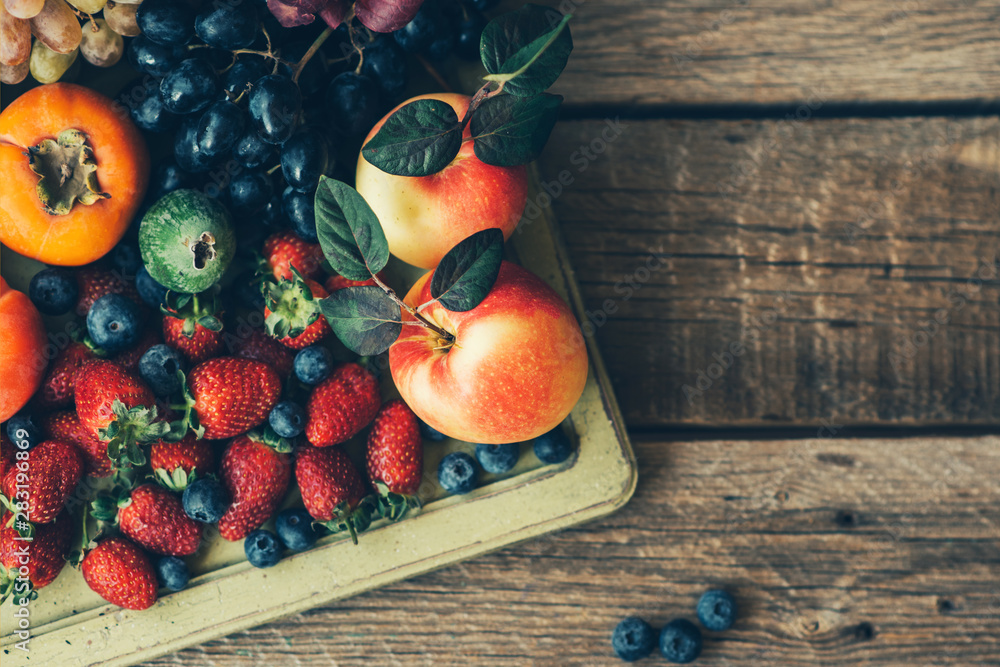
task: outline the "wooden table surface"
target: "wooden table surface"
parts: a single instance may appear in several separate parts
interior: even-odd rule
[[[697,596],[711,586],[734,591],[743,614],[731,632],[708,636],[700,665],[1000,665],[1000,162],[1000,4],[993,0],[768,0],[602,0],[549,2],[573,13],[574,55],[558,89],[568,100],[541,164],[544,179],[570,181],[552,200],[641,466],[638,491],[628,507],[607,519],[154,661],[149,665],[613,665],[609,634],[620,617],[637,613],[655,624],[692,613]]]

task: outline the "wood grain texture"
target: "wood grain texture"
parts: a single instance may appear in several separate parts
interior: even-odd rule
[[[713,0],[670,0],[662,3],[645,0],[549,0],[545,3],[575,14],[572,29],[576,47],[567,70],[554,89],[574,105],[601,104],[656,105],[736,103],[775,104],[801,101],[820,92],[830,102],[895,102],[996,99],[1000,81],[995,41],[1000,37],[1000,6],[990,0],[894,0],[888,3],[865,0],[802,1],[798,0]]]
[[[591,319],[585,330],[595,330],[626,421],[633,427],[671,424],[1000,423],[1000,222],[1000,120],[987,117],[773,121],[624,121],[616,138],[611,121],[577,121],[558,124],[543,158],[541,172],[555,196],[552,200]]]
[[[828,439],[767,442],[665,442],[643,437],[636,443],[641,473],[637,495],[624,510],[602,521],[515,547],[329,607],[319,609],[155,661],[150,666],[234,667],[252,664],[311,666],[328,665],[616,665],[608,644],[612,627],[625,615],[638,614],[658,626],[677,616],[692,617],[696,598],[710,586],[724,586],[735,593],[743,613],[733,630],[708,636],[701,664],[753,666],[914,665],[996,666],[1000,658],[1000,438],[888,440]]]

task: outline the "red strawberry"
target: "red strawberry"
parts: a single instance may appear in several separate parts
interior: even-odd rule
[[[271,235],[265,241],[263,247],[264,259],[276,280],[292,280],[293,274],[289,267],[294,266],[304,278],[313,278],[321,273],[321,264],[324,258],[320,245],[306,242],[293,232],[288,229]]]
[[[193,365],[219,355],[223,349],[222,335],[220,331],[211,330],[194,321],[175,317],[168,314],[163,317],[163,338],[166,343],[180,351]],[[186,326],[192,329],[190,336],[184,332]]]
[[[328,277],[324,284],[325,289],[331,294],[337,291],[348,287],[365,286],[378,286],[373,277],[363,281],[352,280],[336,274]],[[384,283],[384,278],[380,271],[379,277]]]
[[[232,441],[223,456],[221,464],[221,475],[222,481],[232,500],[231,504],[219,521],[218,526],[221,535],[225,540],[234,541],[241,539],[259,527],[273,515],[288,489],[291,475],[291,462],[287,453],[280,452],[265,443],[254,440],[247,436],[239,436]]]
[[[107,443],[94,436],[90,431],[83,426],[76,412],[68,410],[46,414],[43,418],[41,425],[46,438],[67,441],[76,446],[84,461],[87,474],[99,477],[104,477],[112,473],[113,463],[107,454]]]
[[[381,401],[378,382],[371,372],[356,363],[347,363],[334,368],[330,376],[313,390],[307,405],[307,423],[305,431],[308,441],[318,447],[327,447],[344,442],[359,432],[372,421],[378,411]]]
[[[49,367],[39,390],[36,394],[36,403],[38,407],[45,410],[69,406],[73,404],[75,384],[80,368],[87,362],[96,358],[94,352],[82,343],[71,341],[68,345],[60,350]]]
[[[112,358],[114,362],[131,372],[137,374],[139,362],[142,356],[152,347],[163,342],[158,327],[151,325],[147,325],[144,329],[142,334],[136,344],[129,348],[119,353]]]
[[[27,578],[30,583],[30,589],[40,589],[51,583],[58,575],[66,563],[64,556],[71,539],[71,518],[64,512],[52,523],[35,526],[32,540],[19,539],[20,535],[14,527],[7,527],[0,530],[0,563],[7,571],[0,575],[0,587],[5,597],[13,586],[18,574],[17,570],[22,566],[27,566]],[[22,595],[29,592],[18,586],[16,592]]]
[[[368,478],[372,485],[382,482],[391,493],[409,496],[415,495],[420,485],[423,469],[423,445],[417,418],[413,412],[402,400],[394,399],[383,405],[375,418],[373,427],[369,434],[366,459]]]
[[[121,294],[137,304],[142,310],[146,308],[137,291],[133,281],[127,280],[121,275],[116,272],[101,268],[95,265],[89,265],[77,269],[76,276],[79,289],[79,296],[75,311],[78,316],[85,318],[93,303],[100,297],[110,293],[116,293]]]
[[[319,300],[328,296],[327,291],[318,283],[313,280],[301,280],[297,279],[283,281],[278,285],[271,285],[268,294],[265,298],[265,327],[269,335],[278,338],[283,345],[293,349],[300,350],[322,339],[332,331],[328,322],[319,309]]]
[[[214,451],[211,443],[204,439],[198,440],[193,432],[187,432],[183,439],[177,442],[160,441],[152,445],[150,454],[151,466],[155,476],[160,483],[174,491],[182,491],[186,488],[189,478],[193,474],[199,477],[214,472]]]
[[[122,537],[112,537],[104,540],[85,556],[81,564],[81,571],[88,586],[108,602],[129,609],[138,610],[147,609],[157,601],[157,581],[152,565],[144,552],[132,542]]]
[[[16,448],[6,435],[6,428],[0,431],[0,480],[1,482],[10,466],[14,464]]]
[[[70,443],[59,440],[47,440],[29,451],[29,458],[25,461],[20,461],[8,470],[2,481],[2,489],[7,498],[28,503],[27,519],[36,524],[48,523],[56,518],[83,475],[84,463],[77,449]]]
[[[118,522],[122,533],[149,551],[163,555],[181,556],[190,555],[197,551],[201,538],[202,531],[201,524],[188,517],[179,498],[168,490],[155,484],[144,484],[132,490],[130,497],[118,510]]]
[[[294,352],[266,334],[262,329],[249,328],[246,332],[238,331],[236,336],[226,340],[234,356],[259,361],[270,365],[278,374],[282,381],[288,378],[292,370],[295,356]]]
[[[242,434],[264,422],[278,400],[281,390],[281,382],[276,372],[265,363],[236,357],[221,357],[208,360],[195,367],[188,376],[188,384],[200,425],[205,429],[203,437],[210,439],[222,439]]]
[[[319,448],[305,445],[296,451],[296,480],[306,509],[315,520],[324,522],[332,531],[349,530],[355,543],[357,542],[356,534],[367,528],[370,521],[370,511],[367,503],[362,505],[366,493],[365,484],[353,463],[341,448]]]

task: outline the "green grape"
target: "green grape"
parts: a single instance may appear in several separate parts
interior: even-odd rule
[[[31,43],[31,33],[28,21],[14,17],[4,7],[0,5],[0,63],[10,66],[17,66],[27,61],[30,55]]]
[[[30,19],[37,15],[44,7],[45,0],[3,0],[3,4],[7,11],[16,18],[25,19]]]
[[[59,80],[76,60],[79,53],[79,48],[68,54],[60,54],[50,49],[41,40],[35,40],[31,53],[29,63],[31,75],[39,82],[44,84],[53,83]]]
[[[0,83],[12,85],[19,83],[25,79],[29,71],[29,63],[27,61],[15,66],[7,66],[0,63]]]
[[[83,31],[83,37],[80,47],[80,52],[89,63],[99,67],[109,67],[118,62],[124,51],[124,41],[122,36],[111,30],[105,19],[97,18],[84,24]]]
[[[94,14],[101,11],[105,6],[108,0],[65,0],[71,5],[81,12],[87,14]]]
[[[126,4],[109,0],[104,10],[104,17],[112,30],[122,36],[137,36],[141,33],[136,20],[136,12],[138,8],[138,4]]]
[[[31,30],[35,37],[42,42],[50,49],[61,54],[68,54],[74,52],[78,47],[82,38],[82,33],[79,21],[76,15],[64,0],[46,0],[43,10],[30,20]]]

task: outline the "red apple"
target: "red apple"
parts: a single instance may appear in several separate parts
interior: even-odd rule
[[[504,261],[493,289],[477,307],[467,312],[449,312],[436,300],[420,312],[432,322],[454,336],[454,344],[443,350],[444,340],[432,329],[407,324],[389,351],[390,372],[403,399],[422,420],[440,432],[463,441],[493,444],[525,441],[552,430],[569,414],[583,392],[589,366],[584,340],[578,324],[566,303],[541,279],[520,266]],[[431,300],[429,273],[419,279],[404,300],[414,308]],[[414,319],[404,312],[407,322]]]
[[[404,177],[385,173],[359,155],[356,176],[356,188],[375,212],[383,227],[391,253],[407,263],[424,268],[433,268],[452,247],[474,233],[492,227],[500,227],[506,240],[516,227],[525,208],[527,196],[527,179],[525,166],[497,167],[482,163],[475,155],[472,141],[465,141],[457,157],[441,171],[425,177]],[[434,99],[449,104],[462,119],[472,98],[459,94],[439,93],[415,97],[399,106],[421,99]],[[373,128],[366,139],[365,144],[377,133],[394,109]],[[467,125],[463,137],[468,140],[472,133]]]

